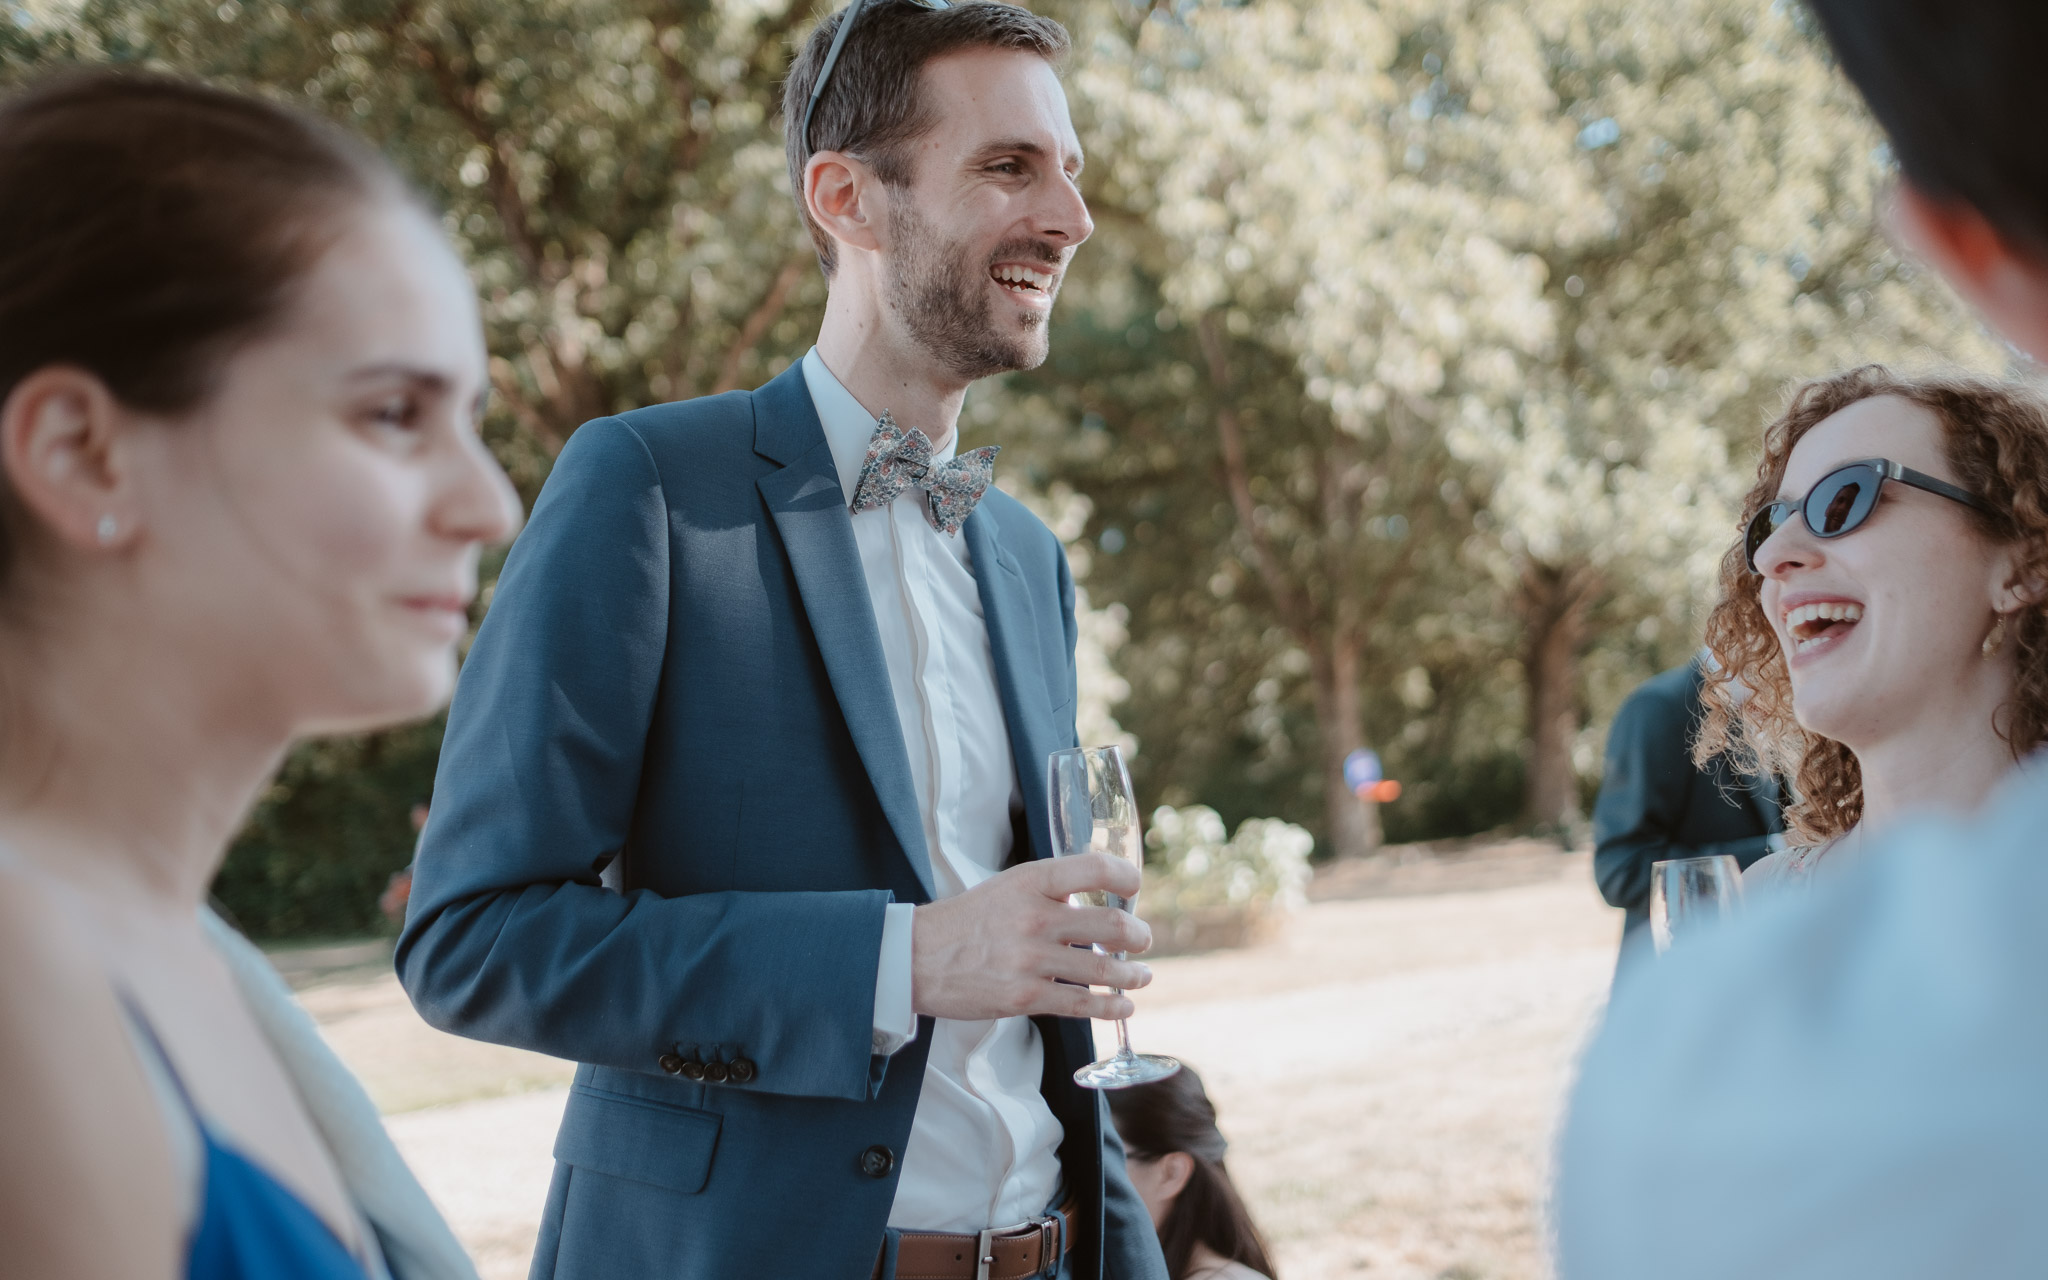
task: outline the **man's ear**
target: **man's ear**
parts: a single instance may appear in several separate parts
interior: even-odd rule
[[[138,528],[136,496],[125,465],[127,453],[120,447],[124,412],[98,376],[71,366],[48,366],[19,381],[0,406],[0,472],[17,501],[60,541],[78,548],[112,548],[128,543]]]
[[[846,246],[873,251],[881,247],[877,229],[882,211],[880,203],[881,184],[867,164],[843,152],[823,151],[813,154],[804,171],[804,200],[812,218],[834,240]]]
[[[2037,360],[2048,363],[2048,265],[2032,250],[2014,243],[1974,207],[1960,200],[1935,198],[1908,181],[1900,183],[1883,212],[1884,223],[1897,244],[1938,270],[1958,293],[2000,333]]]

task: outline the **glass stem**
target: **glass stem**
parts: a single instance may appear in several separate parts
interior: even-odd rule
[[[1129,1041],[1127,1019],[1118,1019],[1116,1024],[1118,1039],[1118,1051],[1116,1056],[1118,1060],[1128,1060],[1134,1057]],[[1127,959],[1127,952],[1117,952],[1116,957],[1120,962]],[[1120,988],[1113,988],[1111,993],[1121,996],[1124,990]]]

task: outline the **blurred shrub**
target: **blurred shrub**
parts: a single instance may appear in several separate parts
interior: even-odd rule
[[[1196,805],[1177,809],[1166,805],[1155,810],[1146,836],[1147,866],[1144,894],[1147,916],[1164,916],[1208,908],[1274,908],[1290,911],[1304,905],[1310,875],[1309,856],[1315,841],[1304,828],[1272,818],[1247,818],[1229,838],[1218,812],[1206,806]]]
[[[309,744],[296,748],[232,849],[214,885],[214,895],[243,929],[257,939],[360,935],[388,929],[377,902],[392,873],[410,863],[414,842],[409,809],[429,796],[444,724],[437,720],[367,737]]]

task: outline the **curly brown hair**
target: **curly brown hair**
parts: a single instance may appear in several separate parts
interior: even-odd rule
[[[1997,514],[1971,513],[1985,537],[2018,547],[2016,581],[2048,583],[2048,403],[2023,386],[1963,376],[1901,377],[1876,364],[1805,383],[1794,392],[1784,412],[1766,429],[1756,481],[1744,503],[1739,529],[1777,496],[1790,453],[1802,436],[1828,417],[1864,399],[1894,396],[1931,411],[1943,428],[1944,454],[1958,484],[1983,498]],[[1747,769],[1791,779],[1800,798],[1785,816],[1795,838],[1813,844],[1843,834],[1861,820],[1863,796],[1859,763],[1846,745],[1802,729],[1794,715],[1789,676],[1777,636],[1760,603],[1757,576],[1750,571],[1739,535],[1721,560],[1720,597],[1707,623],[1706,644],[1720,668],[1707,676],[1706,716],[1693,750],[1700,764],[1725,750]],[[2015,646],[2018,677],[2012,698],[1995,712],[1995,727],[2017,757],[2048,739],[2048,603],[2036,601],[2007,616],[2007,643]]]

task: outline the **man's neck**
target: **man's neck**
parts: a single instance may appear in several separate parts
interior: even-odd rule
[[[887,410],[901,427],[921,430],[941,449],[952,439],[968,385],[937,366],[931,355],[907,341],[872,308],[834,290],[816,345],[828,371],[876,418]]]

